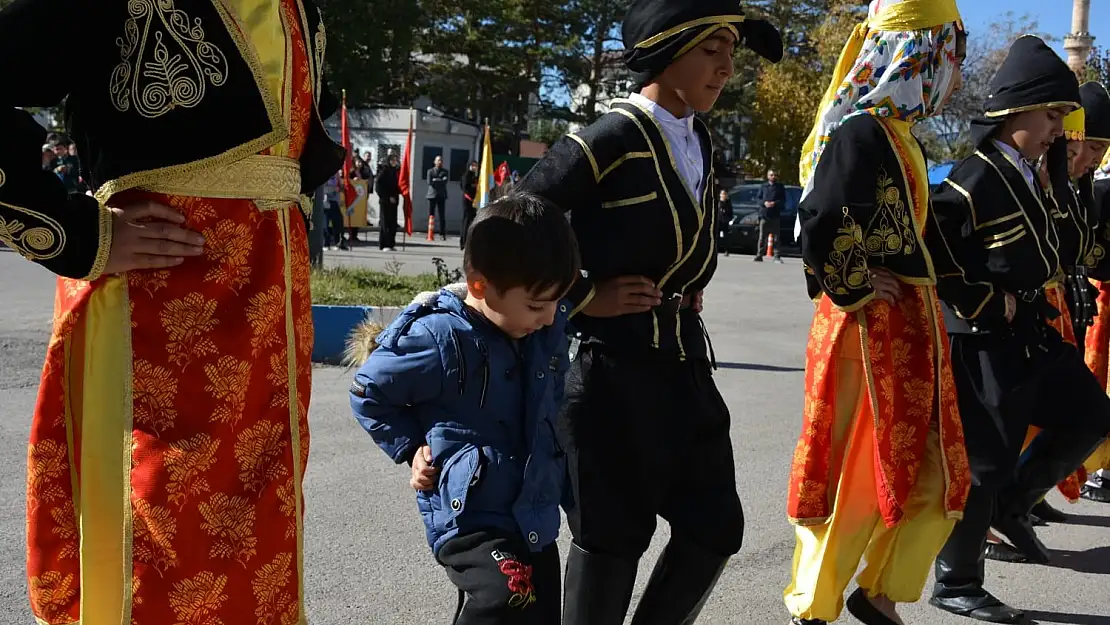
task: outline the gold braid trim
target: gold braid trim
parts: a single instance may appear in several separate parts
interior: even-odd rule
[[[81,280],[90,281],[96,280],[103,274],[109,259],[113,240],[113,211],[102,205],[99,209],[98,223],[99,229],[97,253],[89,273]]]

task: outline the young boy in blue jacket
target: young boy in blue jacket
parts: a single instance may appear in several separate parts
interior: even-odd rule
[[[579,274],[580,260],[576,239],[562,212],[536,196],[515,193],[482,209],[470,227],[464,254],[466,284],[417,298],[377,339],[378,346],[357,373],[350,393],[355,418],[396,463],[412,463],[412,483],[432,551],[461,595],[455,623],[459,625],[557,625],[560,621],[559,510],[567,472],[565,455],[556,440],[554,424],[569,363],[565,325],[572,311],[562,298]]]

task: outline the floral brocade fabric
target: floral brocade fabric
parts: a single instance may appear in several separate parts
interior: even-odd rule
[[[303,623],[301,482],[309,451],[308,415],[313,337],[307,235],[298,207],[261,212],[252,201],[169,196],[130,191],[131,199],[150,199],[174,207],[186,216],[186,227],[205,236],[205,254],[170,270],[126,273],[125,304],[130,321],[130,379],[118,382],[130,390],[130,430],[120,432],[130,450],[127,524],[120,533],[125,555],[124,622],[133,625],[297,625]],[[105,283],[59,279],[55,303],[55,324],[43,373],[29,447],[28,500],[28,574],[32,608],[40,623],[55,625],[81,622],[94,625],[82,605],[81,576],[119,576],[124,570],[105,570],[84,558],[82,511],[75,508],[89,451],[80,447],[81,422],[73,417],[81,399],[79,353],[95,352],[97,338],[82,331],[90,316],[90,302]],[[291,130],[287,156],[297,159],[306,139],[314,101],[308,54],[300,29],[301,20],[296,0],[281,0],[291,48],[286,76],[292,100],[284,103]]]
[[[848,324],[858,324],[866,383],[864,406],[856,417],[872,419],[875,425],[876,495],[885,524],[893,527],[903,518],[903,507],[916,483],[919,466],[925,457],[929,429],[939,427],[945,479],[945,510],[951,518],[961,516],[971,482],[949,353],[940,308],[932,287],[903,285],[903,298],[895,306],[876,300],[856,312],[846,312],[835,307],[827,296],[820,297],[808,340],[804,415],[802,433],[794,453],[788,496],[788,515],[794,524],[815,525],[828,521],[838,486],[830,477],[840,473],[832,465],[832,427],[836,417],[836,368],[842,342],[854,335]]]

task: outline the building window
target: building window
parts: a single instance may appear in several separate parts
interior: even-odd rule
[[[450,161],[449,168],[451,181],[460,181],[467,170],[469,166],[470,156],[469,150],[463,149],[451,149],[450,154]]]
[[[422,166],[419,173],[426,176],[426,172],[434,167],[435,157],[443,155],[443,148],[434,146],[424,146],[422,152]]]

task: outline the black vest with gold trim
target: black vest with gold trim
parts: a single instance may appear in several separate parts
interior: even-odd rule
[[[619,276],[643,276],[653,281],[666,296],[689,295],[704,289],[716,270],[716,214],[713,198],[712,142],[707,128],[699,119],[694,122],[701,143],[704,168],[697,195],[689,188],[676,167],[676,155],[654,117],[629,100],[616,100],[611,111],[586,128],[561,139],[520,183],[523,190],[539,194],[569,212],[580,247],[586,276],[568,297],[582,308],[592,296],[593,285]],[[649,312],[602,319],[577,314],[571,323],[587,338],[600,341],[614,348],[632,351],[650,350],[681,359],[707,357],[706,342],[700,318],[692,309],[661,307]]]

